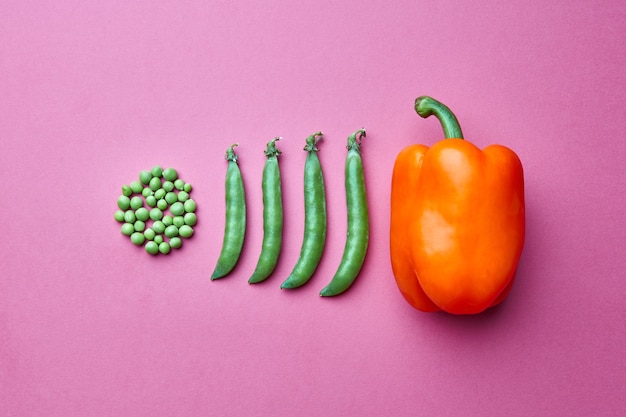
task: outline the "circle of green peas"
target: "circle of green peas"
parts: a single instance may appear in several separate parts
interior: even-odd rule
[[[157,165],[150,170],[140,171],[139,179],[122,186],[122,193],[118,198],[116,211],[113,219],[122,224],[121,233],[129,237],[132,243],[138,246],[144,246],[147,253],[152,255],[167,254],[182,247],[184,239],[190,238],[194,232],[193,227],[197,224],[196,203],[190,196],[193,187],[179,178],[176,170],[172,168],[164,169]]]

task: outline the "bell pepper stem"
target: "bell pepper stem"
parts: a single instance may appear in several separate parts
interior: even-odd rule
[[[446,139],[454,138],[463,139],[463,135],[458,120],[449,108],[442,103],[428,96],[419,96],[415,102],[415,110],[423,119],[433,115],[439,120],[442,126],[444,133]]]

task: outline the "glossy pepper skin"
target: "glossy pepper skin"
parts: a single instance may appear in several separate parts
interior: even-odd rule
[[[429,97],[418,97],[414,108],[422,118],[434,115],[440,120],[446,138],[430,147],[423,145],[411,145],[402,150],[397,157],[392,175],[390,245],[392,266],[397,284],[404,298],[418,310],[429,312],[442,310],[454,314],[476,314],[501,302],[510,290],[524,243],[525,233],[525,211],[523,169],[520,160],[512,150],[500,145],[491,145],[482,150],[464,139],[456,117],[445,105]]]

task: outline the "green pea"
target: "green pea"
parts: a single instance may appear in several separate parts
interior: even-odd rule
[[[185,182],[181,179],[176,179],[174,182],[175,188],[179,190],[183,190]]]
[[[154,195],[149,195],[151,196],[146,197],[146,204],[150,207],[156,207],[157,203],[157,201]]]
[[[122,194],[127,197],[130,197],[133,193],[133,192],[130,186],[126,185],[123,185],[122,188]]]
[[[147,228],[143,233],[146,239],[151,241],[152,240],[154,239],[156,235],[155,231],[151,228]]]
[[[157,203],[157,207],[162,210],[164,211],[165,210],[168,208],[168,204],[167,201],[163,200],[158,200]]]
[[[127,236],[131,236],[135,231],[133,225],[129,223],[126,223],[122,225],[121,229],[121,233]]]
[[[125,212],[121,210],[117,210],[114,215],[115,220],[119,222],[124,222],[125,220]]]
[[[152,255],[156,255],[158,252],[159,251],[158,244],[153,241],[149,241],[146,245],[145,248],[146,252]]]
[[[183,216],[175,216],[173,219],[173,225],[179,228],[185,224]]]
[[[192,185],[188,183],[185,183],[183,186],[183,190],[188,193],[190,193],[192,190]]]
[[[193,226],[197,224],[197,217],[195,213],[185,213],[184,218],[184,223],[190,226]]]
[[[138,181],[132,181],[130,185],[131,190],[136,194],[140,194],[141,193],[143,189],[143,185]]]
[[[361,152],[361,141],[366,135],[365,129],[361,129],[348,136],[348,153],[345,164],[345,186],[347,209],[347,236],[343,254],[339,267],[328,285],[321,290],[320,296],[334,296],[345,292],[353,283],[357,277],[363,265],[367,251],[369,236],[369,218]]]
[[[191,198],[188,199],[188,200],[184,202],[184,211],[188,213],[193,213],[196,211],[197,207],[197,205],[195,201]]]
[[[321,131],[307,137],[305,149],[307,155],[304,171],[304,198],[305,202],[304,235],[299,257],[289,277],[281,284],[281,288],[297,288],[307,283],[314,273],[321,259],[325,244],[327,228],[326,205],[325,187],[322,169],[317,153],[318,149],[316,145],[322,136]]]
[[[170,244],[167,242],[163,242],[159,244],[159,250],[161,253],[166,254],[170,253],[171,249]]]
[[[179,202],[176,202],[170,207],[170,211],[174,216],[178,216],[183,215],[183,214],[185,211],[183,203]]]
[[[157,190],[156,190],[154,194],[155,198],[158,200],[162,199],[165,197],[166,193],[165,189],[161,188]]]
[[[136,210],[135,215],[137,219],[145,222],[146,221],[150,218],[150,214],[148,210],[144,207],[141,207]]]
[[[145,242],[145,237],[143,233],[139,232],[134,232],[130,237],[133,244],[140,246]]]
[[[182,225],[178,230],[178,235],[184,238],[188,238],[192,236],[194,232],[192,227],[191,227],[188,225]]]
[[[187,201],[189,199],[189,195],[187,192],[183,191],[179,191],[178,196],[177,194],[178,201],[183,202]]]
[[[162,184],[160,178],[159,178],[155,176],[155,177],[152,178],[149,183],[149,188],[154,191],[155,191],[161,188]]]
[[[175,249],[179,249],[182,245],[182,240],[178,237],[172,237],[169,242],[171,248]]]
[[[140,172],[139,178],[141,183],[146,185],[150,183],[150,181],[152,178],[153,177],[151,172],[146,170],[144,170]]]
[[[118,207],[122,210],[128,210],[130,207],[130,201],[129,197],[125,195],[122,195],[118,198],[117,203]]]
[[[143,200],[141,197],[135,196],[136,197],[132,197],[130,201],[130,207],[135,210],[143,206]]]
[[[178,197],[177,197],[176,193],[172,192],[168,192],[165,196],[165,200],[168,204],[172,204],[178,201]]]
[[[164,181],[162,187],[165,191],[169,192],[174,190],[174,186],[173,182],[169,181]]]
[[[145,229],[145,222],[141,221],[142,220],[138,220],[134,223],[134,227],[135,231],[139,232],[143,232]]]
[[[265,152],[267,158],[263,169],[262,178],[263,208],[263,240],[259,257],[254,271],[248,282],[252,284],[261,282],[267,279],[275,269],[282,247],[283,216],[282,197],[281,179],[278,161],[278,155],[282,153],[276,146],[276,142],[280,138],[275,138],[268,143]]]
[[[160,221],[155,221],[152,225],[152,229],[158,234],[162,234],[165,230],[166,227],[163,222],[159,220]]]
[[[152,168],[151,173],[154,177],[160,178],[161,177],[163,173],[163,169],[159,166],[157,165]]]
[[[127,210],[124,214],[124,221],[127,223],[133,223],[136,221],[136,217],[135,212],[131,210]]]
[[[178,177],[178,174],[176,170],[172,168],[168,168],[163,171],[163,177],[167,180],[171,181],[175,181]]]
[[[144,188],[141,193],[144,198],[146,198],[154,194],[154,191],[149,188]]]
[[[155,221],[160,220],[163,218],[163,211],[158,208],[153,208],[151,211],[150,209],[149,218]]]
[[[176,226],[172,225],[171,225],[167,227],[166,228],[164,232],[164,233],[166,237],[170,238],[178,236],[179,232],[179,230]]]
[[[171,226],[173,224],[173,220],[172,216],[168,215],[165,215],[162,220],[163,223],[167,226]]]
[[[156,235],[153,241],[158,245],[160,245],[164,240],[163,235],[157,234],[159,235]]]

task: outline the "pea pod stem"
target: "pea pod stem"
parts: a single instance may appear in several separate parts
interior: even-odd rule
[[[233,144],[227,149],[225,158],[228,162],[225,185],[225,197],[226,207],[224,235],[222,248],[214,271],[211,276],[211,280],[219,279],[229,274],[235,267],[240,257],[245,236],[246,226],[246,207],[245,194],[242,176],[238,163],[238,155],[234,152],[234,148],[239,144]]]
[[[365,129],[360,129],[349,136],[347,146],[348,152],[345,164],[345,186],[347,210],[347,235],[344,250],[340,264],[335,274],[328,285],[321,290],[320,296],[336,296],[346,291],[355,281],[363,265],[367,251],[369,236],[369,216],[361,153],[361,141],[366,135]]]
[[[282,243],[283,221],[282,190],[280,173],[277,156],[282,153],[276,146],[276,141],[281,140],[277,137],[269,142],[264,152],[267,158],[264,167],[262,177],[263,211],[263,221],[264,233],[261,252],[254,272],[248,281],[250,284],[262,282],[268,278],[275,269],[281,251]]]
[[[317,132],[307,137],[304,149],[307,153],[304,172],[304,186],[305,220],[304,235],[299,258],[290,275],[281,285],[281,289],[297,288],[307,283],[314,273],[321,259],[325,246],[327,226],[326,200],[323,173],[317,153],[319,150],[316,145],[323,136],[322,132]]]

